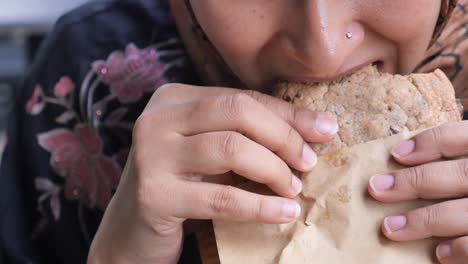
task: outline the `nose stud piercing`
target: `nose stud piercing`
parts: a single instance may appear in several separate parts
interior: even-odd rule
[[[352,39],[353,35],[351,32],[347,32],[346,34],[346,38],[348,39]]]

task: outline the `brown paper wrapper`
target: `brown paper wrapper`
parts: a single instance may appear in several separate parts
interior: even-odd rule
[[[392,242],[381,235],[380,228],[384,217],[428,205],[435,202],[419,200],[394,204],[385,204],[372,199],[367,192],[368,180],[372,175],[389,172],[402,168],[394,162],[389,154],[391,147],[415,134],[406,131],[401,134],[383,139],[368,142],[325,155],[320,157],[317,165],[313,172],[303,175],[304,189],[298,200],[302,209],[301,216],[294,223],[278,225],[251,223],[239,223],[215,220],[214,225],[220,259],[222,264],[255,263],[358,263],[405,264],[436,263],[434,252],[438,240],[432,239],[409,242]],[[266,188],[250,183],[242,188],[259,192],[268,193]]]

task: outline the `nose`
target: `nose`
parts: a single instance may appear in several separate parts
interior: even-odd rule
[[[356,21],[351,1],[333,0],[306,0],[297,2],[295,13],[298,15],[293,16],[293,23],[290,23],[289,36],[292,56],[298,62],[303,65],[308,72],[319,78],[325,78],[338,75],[345,70],[347,62],[353,52],[357,49],[364,38],[364,29],[363,25]]]

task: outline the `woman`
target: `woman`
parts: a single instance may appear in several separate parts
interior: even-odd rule
[[[2,166],[3,241],[7,258],[13,262],[84,263],[92,240],[88,263],[153,263],[198,262],[194,237],[184,236],[183,222],[187,219],[222,219],[279,223],[294,221],[300,209],[293,199],[302,189],[301,181],[289,170],[310,171],[317,159],[305,142],[325,142],[337,133],[337,125],[326,115],[299,109],[259,92],[267,93],[278,80],[307,81],[324,81],[336,79],[374,62],[381,71],[404,74],[442,67],[454,81],[459,96],[464,96],[464,34],[459,30],[464,23],[465,1],[458,2],[453,18],[442,37],[438,37],[457,1],[425,0],[363,1],[266,1],[190,0],[153,1],[134,0],[92,3],[62,18],[44,46],[19,96],[18,108],[10,122],[8,148]],[[400,163],[414,167],[391,174],[370,177],[369,190],[372,196],[383,202],[395,202],[420,198],[445,198],[449,201],[396,216],[389,216],[383,220],[383,232],[390,239],[404,242],[438,235],[447,239],[435,249],[441,263],[463,263],[467,258],[466,199],[456,199],[467,193],[466,160],[430,163],[443,157],[459,157],[466,154],[468,123],[461,122],[442,126],[424,133],[395,147],[392,153]],[[236,180],[230,172],[267,185],[277,193],[278,197],[267,197],[242,191],[229,185]],[[199,88],[201,78],[212,86]]]

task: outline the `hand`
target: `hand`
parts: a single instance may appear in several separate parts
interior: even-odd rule
[[[176,263],[181,251],[183,238],[182,223],[187,219],[224,219],[232,221],[254,221],[268,223],[284,223],[292,221],[298,216],[300,208],[293,199],[301,192],[302,183],[292,172],[290,167],[300,171],[309,171],[315,166],[317,158],[306,142],[321,142],[331,139],[337,131],[337,124],[326,115],[309,111],[257,92],[215,87],[196,87],[178,84],[172,84],[159,88],[135,124],[131,153],[118,188],[106,212],[93,243],[90,255],[90,262],[103,260],[107,263]],[[230,186],[231,172],[268,186],[280,196],[266,196],[252,193]]]
[[[376,199],[383,202],[397,202],[416,199],[454,199],[449,201],[443,202],[427,207],[404,213],[398,216],[390,216],[385,218],[382,225],[382,231],[389,239],[397,241],[405,241],[422,239],[430,237],[446,237],[450,239],[440,244],[435,251],[440,262],[444,264],[468,263],[468,199],[464,198],[468,193],[468,159],[461,159],[428,163],[443,158],[459,158],[468,154],[468,121],[455,123],[451,123],[426,131],[410,140],[397,145],[392,152],[393,156],[399,163],[411,166],[420,165],[398,171],[392,172],[387,175],[373,176],[369,183],[369,192]]]

